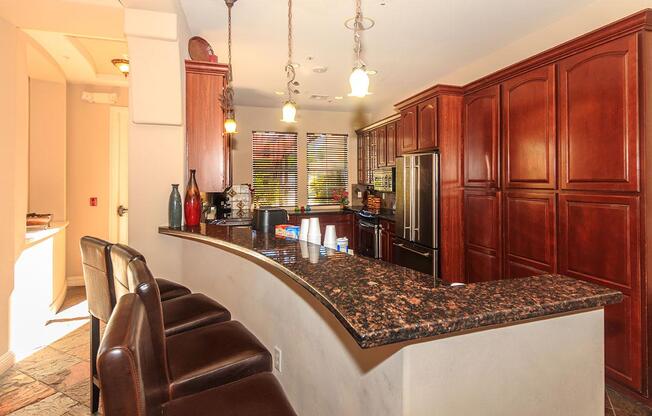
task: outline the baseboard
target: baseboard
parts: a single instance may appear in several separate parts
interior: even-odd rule
[[[85,284],[83,276],[67,276],[66,281],[67,279],[67,286],[70,287],[81,286],[85,286]]]
[[[13,352],[11,351],[7,351],[6,353],[0,356],[0,374],[2,374],[12,367],[15,363],[15,356]]]

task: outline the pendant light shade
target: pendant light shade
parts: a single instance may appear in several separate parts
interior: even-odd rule
[[[349,81],[351,89],[349,96],[362,98],[369,94],[369,78],[366,72],[363,67],[358,67],[354,69],[349,78]]]
[[[225,132],[229,134],[237,133],[237,124],[234,117],[231,115],[225,119],[224,126]]]
[[[283,115],[282,121],[288,123],[295,123],[296,111],[297,111],[295,105],[292,101],[286,101],[282,109],[282,113]]]

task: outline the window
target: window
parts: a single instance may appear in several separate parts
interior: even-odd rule
[[[330,205],[337,204],[332,198],[333,191],[340,190],[347,190],[348,182],[347,144],[348,136],[343,134],[307,133],[307,162],[308,184],[308,205]]]
[[[297,133],[268,132],[264,131],[254,131],[252,140],[253,152],[253,176],[255,196],[261,206],[297,206]]]

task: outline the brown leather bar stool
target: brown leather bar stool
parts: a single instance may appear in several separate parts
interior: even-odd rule
[[[177,399],[170,399],[169,377],[165,366],[166,358],[163,351],[158,347],[166,341],[161,331],[154,331],[150,325],[147,309],[139,296],[132,294],[127,294],[121,298],[107,327],[101,344],[97,365],[102,386],[104,414],[108,416],[189,416],[212,416],[218,414],[222,416],[296,416],[280,385],[274,376],[269,372],[259,373],[219,387],[206,389],[192,395]]]
[[[194,293],[167,300],[164,300],[161,295],[164,327],[166,336],[173,335],[209,324],[227,321],[231,319],[230,312],[223,306],[204,294]],[[129,287],[128,274],[128,264],[137,258],[145,263],[145,258],[137,251],[127,245],[115,244],[110,249],[113,274],[113,283],[115,290],[116,300],[127,293],[134,293],[135,287]],[[155,279],[160,291],[159,280]]]
[[[237,321],[229,321],[205,326],[171,336],[165,336],[163,324],[163,316],[158,288],[146,264],[139,257],[128,263],[128,285],[142,300],[151,330],[156,354],[165,358],[164,367],[168,370],[170,399],[173,399],[193,394],[208,388],[220,386],[258,373],[272,371],[271,355],[255,336]]]

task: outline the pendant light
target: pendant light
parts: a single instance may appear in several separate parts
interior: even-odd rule
[[[231,52],[232,48],[231,11],[234,4],[237,0],[225,0],[228,11],[228,65],[227,84],[223,91],[223,94],[221,99],[225,114],[224,128],[226,133],[231,134],[237,133],[237,124],[235,118],[235,113],[233,103],[234,98],[233,81],[233,72],[231,60],[233,56]]]
[[[354,42],[354,50],[355,58],[354,67],[349,79],[351,90],[349,96],[358,97],[362,98],[369,94],[369,78],[366,69],[366,65],[361,57],[362,47],[361,32],[368,29],[373,26],[373,21],[369,20],[372,23],[365,28],[361,5],[361,0],[355,0],[355,16],[353,20]]]
[[[300,84],[295,80],[296,74],[295,68],[292,62],[292,51],[293,53],[292,44],[293,40],[292,33],[292,0],[288,0],[288,60],[285,69],[287,80],[287,99],[282,108],[282,121],[288,123],[295,123],[296,111],[296,104],[291,95],[300,93],[297,88]]]

